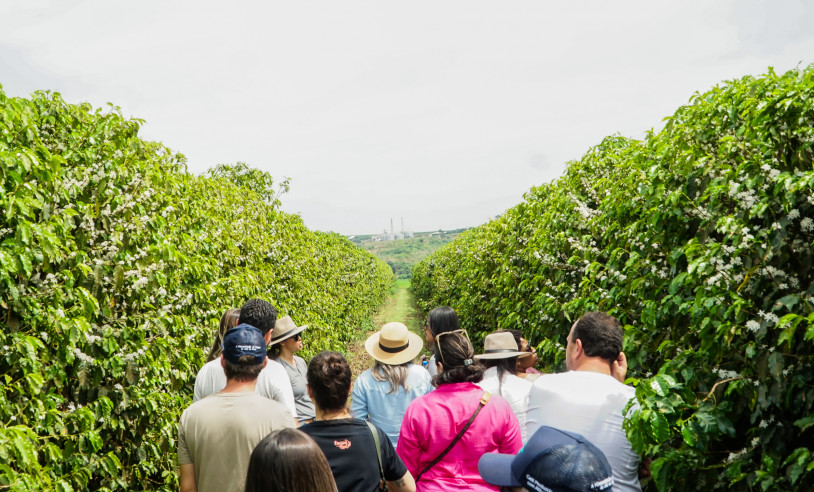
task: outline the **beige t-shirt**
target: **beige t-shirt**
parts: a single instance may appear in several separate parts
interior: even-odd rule
[[[281,404],[252,392],[230,393],[218,392],[194,403],[183,412],[179,426],[178,457],[179,465],[194,463],[198,492],[242,492],[245,487],[245,480],[251,453],[258,442],[274,430],[297,427],[288,409]]]

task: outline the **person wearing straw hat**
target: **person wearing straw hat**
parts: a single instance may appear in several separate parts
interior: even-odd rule
[[[413,363],[423,346],[421,338],[408,330],[404,323],[390,322],[368,338],[365,345],[366,351],[375,361],[373,367],[365,371],[356,378],[352,393],[351,413],[353,417],[369,421],[385,432],[395,447],[397,447],[399,432],[405,411],[413,400],[433,390],[429,373],[420,366]]]
[[[520,351],[514,336],[510,331],[499,331],[486,336],[484,343],[484,353],[473,356],[486,367],[483,379],[478,385],[485,390],[501,396],[508,401],[519,423],[523,442],[527,441],[526,426],[526,415],[532,383],[516,375],[516,370],[518,357],[529,357],[529,353]]]
[[[269,345],[269,357],[279,362],[283,367],[288,375],[294,396],[297,420],[300,425],[314,421],[315,416],[314,404],[308,394],[306,377],[307,365],[304,359],[294,354],[303,349],[302,333],[308,325],[297,326],[289,315],[277,320],[273,329]]]

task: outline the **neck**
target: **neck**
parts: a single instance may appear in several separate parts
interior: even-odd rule
[[[611,366],[609,362],[599,357],[586,357],[579,362],[573,370],[578,371],[594,372],[609,375],[611,374]]]
[[[250,392],[254,392],[256,385],[257,381],[256,379],[249,381],[239,381],[228,379],[226,385],[221,392],[226,393]]]
[[[326,411],[319,408],[315,406],[315,420],[319,421],[330,420],[343,419],[352,418],[346,407],[340,410],[334,410]]]
[[[291,365],[294,365],[294,352],[292,352],[286,349],[281,347],[280,356],[280,357]]]

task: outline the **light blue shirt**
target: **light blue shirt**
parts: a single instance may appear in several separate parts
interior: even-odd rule
[[[369,421],[386,433],[395,447],[397,443],[402,421],[407,408],[413,400],[429,392],[433,389],[429,372],[419,365],[411,364],[406,381],[409,391],[405,391],[404,387],[399,386],[395,393],[388,393],[390,386],[390,381],[378,381],[374,379],[370,368],[357,377],[353,387],[352,396],[351,413],[353,417]]]

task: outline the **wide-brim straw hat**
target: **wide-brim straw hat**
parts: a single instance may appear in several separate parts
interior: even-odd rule
[[[514,337],[511,333],[506,332],[502,333],[494,333],[486,336],[484,343],[484,353],[473,356],[476,359],[500,359],[528,355],[528,353],[519,351],[517,344]]]
[[[399,365],[411,361],[416,358],[423,348],[423,341],[420,336],[409,331],[404,324],[397,322],[388,322],[380,330],[369,337],[365,343],[366,350],[375,360],[388,365]]]
[[[269,346],[279,343],[301,332],[306,329],[309,325],[297,326],[289,315],[278,319],[272,331],[272,334]]]

